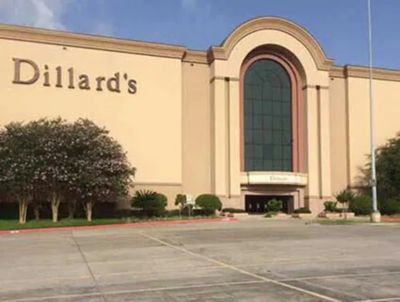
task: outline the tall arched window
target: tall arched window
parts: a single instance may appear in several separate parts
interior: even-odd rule
[[[292,103],[292,85],[290,76],[284,67],[273,59],[260,59],[251,64],[246,71],[244,77],[244,147],[244,167],[245,171],[293,171]]]

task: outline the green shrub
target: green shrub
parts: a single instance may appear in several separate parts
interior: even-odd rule
[[[339,203],[343,204],[345,203],[349,203],[356,197],[354,193],[350,190],[343,190],[336,195],[336,199]]]
[[[385,202],[381,202],[379,206],[380,208],[381,213],[385,215],[390,215],[399,214],[400,212],[400,200],[398,199],[390,199],[388,200],[383,201]]]
[[[164,215],[167,217],[175,217],[180,216],[180,210],[178,209],[172,209],[174,210],[169,210],[165,211]]]
[[[177,194],[175,200],[175,205],[180,207],[183,208],[187,203],[187,199],[186,195],[181,194]]]
[[[281,200],[274,199],[267,201],[267,208],[268,212],[278,212],[282,210],[283,205]]]
[[[350,211],[355,213],[357,215],[368,215],[372,213],[372,201],[371,197],[364,195],[360,195],[355,197],[354,198],[350,203],[349,207]]]
[[[311,210],[305,207],[303,207],[301,208],[295,209],[294,212],[296,214],[310,214],[313,212],[309,211]]]
[[[140,208],[142,210],[142,214],[147,217],[161,216],[165,214],[165,209],[167,205],[167,197],[164,195],[153,191],[145,190],[140,190],[135,193],[135,195],[132,199],[132,206],[136,208]]]
[[[203,217],[214,216],[215,214],[215,210],[213,209],[193,209],[192,214],[193,216],[197,217],[201,216]]]
[[[325,212],[336,212],[337,210],[337,202],[333,201],[328,201],[324,202],[324,208]]]
[[[195,201],[196,206],[202,209],[208,210],[212,210],[212,211],[214,214],[216,210],[221,210],[222,206],[222,204],[220,200],[217,196],[210,194],[202,194],[197,197]]]
[[[223,211],[221,212],[227,213],[225,212],[232,213],[246,213],[246,211],[242,209],[232,208],[225,208],[221,210]]]

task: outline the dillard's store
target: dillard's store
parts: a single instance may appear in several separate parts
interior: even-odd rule
[[[172,207],[176,194],[181,193],[196,196],[202,193],[213,193],[221,197],[225,207],[244,208],[252,212],[258,202],[278,197],[285,201],[286,210],[307,206],[315,213],[322,210],[324,201],[331,199],[339,190],[357,187],[360,175],[359,168],[365,165],[369,151],[369,123],[368,68],[359,66],[336,66],[333,60],[327,58],[317,41],[303,28],[287,20],[276,18],[259,18],[248,21],[236,28],[220,46],[212,47],[207,51],[195,51],[179,46],[123,40],[4,25],[0,25],[0,126],[15,121],[28,121],[45,117],[51,118],[58,117],[73,121],[81,117],[88,118],[110,130],[111,135],[121,143],[131,162],[137,169],[135,189],[152,189],[166,194]],[[373,82],[377,105],[376,115],[377,143],[382,145],[400,129],[399,115],[400,71],[375,69]]]

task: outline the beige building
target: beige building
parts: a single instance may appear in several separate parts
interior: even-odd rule
[[[202,193],[214,193],[221,197],[225,207],[245,208],[249,211],[257,211],[261,201],[275,197],[283,199],[287,211],[306,206],[316,212],[322,210],[322,204],[340,190],[356,186],[360,168],[365,165],[369,151],[369,123],[368,68],[356,66],[337,67],[332,60],[327,58],[317,41],[303,28],[287,20],[276,18],[258,18],[245,23],[236,28],[221,45],[205,51],[194,51],[180,46],[141,42],[4,25],[0,25],[0,125],[14,121],[27,121],[44,117],[62,117],[68,120],[86,117],[109,129],[112,135],[123,145],[133,165],[137,168],[136,189],[147,188],[166,193],[172,207],[176,193],[182,193],[196,196]],[[374,69],[374,85],[376,100],[377,143],[382,144],[400,129],[399,115],[400,71]]]

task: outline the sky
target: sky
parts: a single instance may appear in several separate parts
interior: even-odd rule
[[[334,59],[337,65],[368,65],[368,53],[367,0],[0,0],[0,23],[14,24],[66,31],[109,36],[128,39],[182,45],[191,49],[205,50],[214,45],[218,45],[240,24],[252,18],[262,16],[277,16],[289,19],[306,28],[318,41],[328,57]],[[374,66],[400,70],[400,0],[372,0]]]

